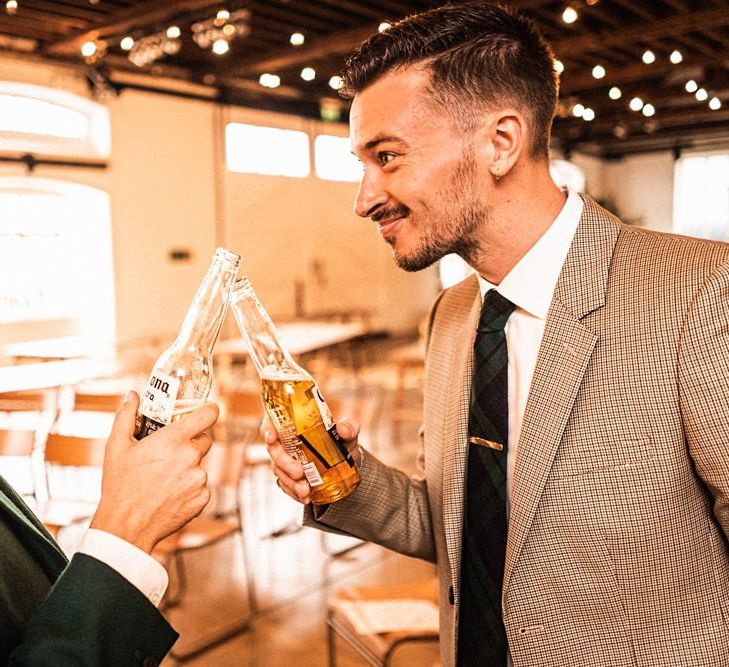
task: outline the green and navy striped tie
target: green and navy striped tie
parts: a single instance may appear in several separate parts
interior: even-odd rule
[[[474,347],[474,367],[469,414],[469,447],[466,479],[462,550],[458,642],[458,667],[506,667],[508,649],[501,608],[507,529],[507,457],[508,423],[508,358],[504,326],[516,306],[493,289],[485,295]]]

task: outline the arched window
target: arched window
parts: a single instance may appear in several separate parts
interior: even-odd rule
[[[108,110],[101,104],[68,92],[30,84],[0,81],[0,153],[26,153],[98,159],[108,158],[110,154],[110,126]]]

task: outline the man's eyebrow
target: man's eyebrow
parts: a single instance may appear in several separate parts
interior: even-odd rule
[[[406,142],[398,136],[392,135],[379,134],[369,141],[364,144],[363,149],[365,151],[370,151],[374,148],[381,143],[388,142],[393,142],[402,144],[406,144]]]

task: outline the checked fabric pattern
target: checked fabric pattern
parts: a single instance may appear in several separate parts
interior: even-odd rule
[[[458,666],[463,667],[482,665],[492,667],[505,667],[507,660],[507,641],[501,613],[501,603],[507,533],[506,499],[507,487],[508,392],[507,375],[507,348],[504,326],[516,306],[493,289],[485,295],[474,347],[474,365],[469,416],[469,435],[493,444],[469,444],[466,480],[466,492],[463,530],[461,596],[458,645]]]

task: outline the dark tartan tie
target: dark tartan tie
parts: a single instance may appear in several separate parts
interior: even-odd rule
[[[460,667],[505,667],[507,660],[507,641],[502,618],[501,604],[507,532],[506,500],[508,419],[507,348],[504,327],[515,306],[492,288],[485,296],[474,346],[474,366],[469,415],[469,442],[463,527],[457,662]]]

